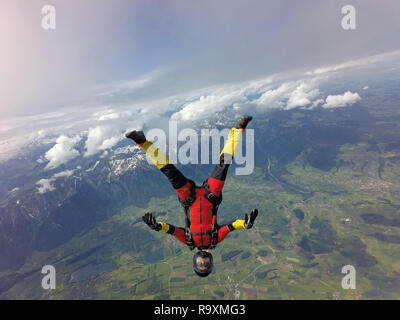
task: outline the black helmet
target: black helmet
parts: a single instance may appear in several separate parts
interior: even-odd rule
[[[209,275],[212,271],[213,267],[213,257],[211,253],[204,251],[198,251],[194,254],[193,259],[193,266],[195,273],[201,277],[205,277]]]

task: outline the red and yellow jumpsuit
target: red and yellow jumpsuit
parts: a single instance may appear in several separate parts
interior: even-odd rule
[[[190,231],[193,241],[194,246],[201,249],[209,247],[211,243],[211,232],[213,229],[213,223],[217,228],[217,239],[214,240],[214,245],[224,240],[231,231],[245,228],[245,220],[236,220],[231,223],[221,226],[217,225],[216,214],[213,222],[213,204],[205,196],[205,189],[202,187],[195,187],[195,199],[189,208]],[[170,163],[169,158],[160,151],[152,142],[147,140],[147,141],[139,145],[146,153],[158,169],[165,174],[168,179],[177,193],[181,201],[187,199],[191,194],[191,183],[174,165]],[[217,164],[208,180],[208,188],[211,193],[217,197],[220,197],[225,181],[230,163],[231,163],[240,141],[243,129],[231,128],[228,139],[220,155],[220,162]],[[183,243],[187,245],[185,228],[176,227],[160,221],[162,227],[160,231],[174,236]]]

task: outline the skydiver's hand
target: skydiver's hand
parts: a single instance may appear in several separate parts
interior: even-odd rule
[[[258,209],[254,209],[250,214],[250,218],[247,213],[246,215],[245,213],[245,225],[246,229],[251,229],[258,214]]]
[[[156,231],[160,231],[161,229],[161,224],[157,223],[155,217],[154,218],[150,212],[148,212],[142,217],[144,222],[152,229]]]

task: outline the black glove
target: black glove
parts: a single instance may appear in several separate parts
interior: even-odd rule
[[[249,219],[247,212],[245,215],[245,225],[246,229],[251,229],[258,214],[258,209],[254,209],[250,214],[250,218]]]
[[[138,131],[134,130],[134,131],[129,132],[125,135],[126,137],[131,139],[135,141],[137,144],[141,144],[145,142],[146,140],[146,138],[143,132],[144,131]]]
[[[161,228],[161,224],[157,223],[155,217],[154,218],[150,212],[148,212],[142,217],[144,222],[152,229],[156,231],[160,231],[162,227]]]

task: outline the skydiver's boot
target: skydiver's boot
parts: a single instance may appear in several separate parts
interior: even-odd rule
[[[144,131],[134,131],[136,130],[129,132],[125,135],[127,139],[128,138],[131,139],[136,142],[139,146],[146,142],[146,138],[143,132]]]
[[[243,131],[245,130],[248,124],[252,119],[252,116],[244,115],[246,116],[241,117],[238,121],[236,127],[237,129],[241,129]]]

